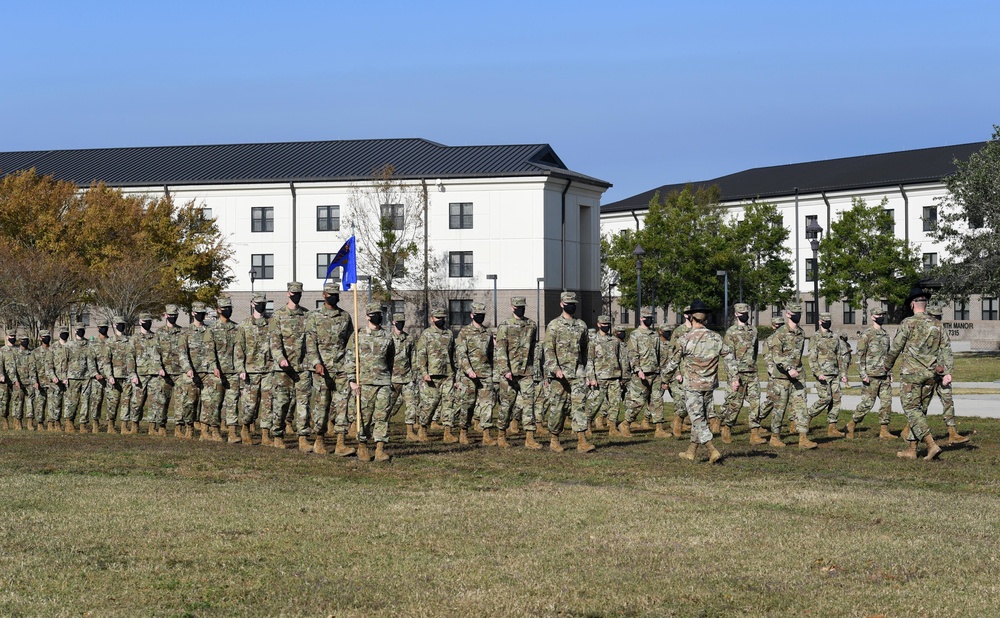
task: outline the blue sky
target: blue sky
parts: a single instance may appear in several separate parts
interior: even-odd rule
[[[420,137],[447,144],[549,143],[571,169],[614,183],[603,201],[612,202],[666,183],[706,179],[753,167],[986,140],[1000,121],[1000,2],[560,2],[213,2],[20,2],[4,7],[3,70],[0,79],[0,151],[273,141]]]

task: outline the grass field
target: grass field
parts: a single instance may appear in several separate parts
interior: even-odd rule
[[[879,441],[870,424],[856,441],[820,439],[819,450],[749,448],[745,426],[740,428],[721,465],[692,464],[675,457],[688,443],[640,433],[631,441],[595,437],[599,451],[587,454],[405,443],[393,425],[392,462],[382,466],[288,451],[150,437],[0,432],[0,574],[0,615],[9,616],[778,616],[993,616],[999,599],[1000,421],[961,419],[960,429],[973,435],[970,444],[946,449],[939,462],[906,462],[893,456],[899,445]],[[939,417],[931,425],[942,435]]]

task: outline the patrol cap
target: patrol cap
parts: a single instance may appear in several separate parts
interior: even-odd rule
[[[232,308],[233,305],[231,297],[227,296],[222,296],[217,299],[216,307],[221,308]]]
[[[178,308],[176,304],[167,304],[165,307],[165,313],[168,315],[178,315],[179,313]]]
[[[22,339],[28,339],[29,337],[27,331],[22,329],[18,329],[17,332],[17,339],[21,340]]]
[[[126,323],[125,319],[122,315],[118,314],[114,314],[112,318],[112,323],[115,324],[124,324]]]
[[[98,328],[99,327],[109,327],[110,325],[109,320],[106,318],[101,318],[97,323]]]
[[[51,335],[50,331],[44,329],[39,331],[39,338],[50,337],[51,337]]]
[[[303,284],[300,282],[296,282],[295,281],[287,283],[287,291],[294,293],[303,293]]]
[[[560,298],[561,303],[577,303],[577,297],[575,292],[566,291],[561,293]]]
[[[376,313],[382,313],[382,307],[379,303],[375,302],[371,302],[366,304],[366,314],[370,315]]]
[[[207,309],[205,303],[200,301],[194,301],[191,308],[192,313],[206,313]]]
[[[665,324],[662,324],[657,327],[657,331],[661,334],[664,334],[672,332],[672,330],[670,326]]]
[[[63,325],[59,327],[59,334],[67,334],[67,336],[70,332],[70,328],[69,325]]]
[[[775,328],[779,326],[784,325],[785,321],[784,317],[780,316],[773,316],[771,322],[772,324]]]
[[[146,321],[151,321],[152,317],[151,313],[147,311],[142,311],[138,316],[138,320],[139,322]]]
[[[872,310],[871,315],[874,316],[883,316],[887,313],[885,309],[881,308],[876,308]]]
[[[262,304],[267,302],[266,295],[257,293],[253,295],[251,301],[254,304]]]
[[[611,322],[611,317],[603,314],[598,316],[597,321],[598,324],[610,324]]]
[[[405,322],[405,314],[401,313],[394,313],[392,316],[392,320],[395,322]]]
[[[624,324],[620,324],[615,326],[613,330],[614,330],[615,333],[626,332],[627,328]]]
[[[511,307],[526,307],[526,298],[522,296],[514,296],[511,300]]]
[[[324,294],[332,294],[340,292],[340,286],[337,282],[329,281],[324,284],[323,289]]]
[[[484,303],[477,302],[472,304],[472,313],[477,314],[485,313],[486,307]]]
[[[943,313],[943,308],[942,304],[938,301],[932,301],[927,304],[926,310],[928,314],[940,317]]]
[[[640,315],[642,317],[655,317],[655,315],[653,309],[649,308],[645,308],[641,310]]]
[[[745,303],[736,303],[734,306],[735,313],[740,314],[745,313],[749,313],[750,309],[749,305]]]
[[[84,323],[80,322],[75,322],[73,325],[73,329],[76,330],[84,330],[86,329],[86,325]]]
[[[687,315],[691,313],[691,307],[692,306],[688,305],[684,307],[683,312],[682,310],[683,315]]]
[[[828,312],[822,312],[819,317],[820,321],[831,321],[832,317],[830,313]]]
[[[802,306],[800,302],[796,302],[788,302],[785,306],[785,310],[793,313],[802,311]]]
[[[447,309],[441,306],[438,306],[433,308],[431,313],[432,317],[439,318],[448,318],[448,313]]]

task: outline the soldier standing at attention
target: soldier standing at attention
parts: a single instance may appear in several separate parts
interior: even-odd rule
[[[209,331],[212,343],[209,347],[210,354],[214,353],[214,359],[210,358],[210,363],[214,360],[211,378],[212,388],[202,395],[212,400],[212,405],[220,408],[219,416],[220,422],[224,422],[228,432],[228,444],[242,443],[242,435],[238,428],[239,422],[239,378],[236,370],[235,357],[236,342],[239,336],[238,324],[232,321],[233,307],[231,298],[227,296],[218,297],[216,308],[218,319]]]
[[[389,461],[390,457],[385,451],[385,444],[388,440],[389,403],[391,387],[392,364],[395,354],[392,336],[381,328],[383,314],[379,303],[368,303],[366,309],[367,327],[355,333],[357,345],[352,340],[348,342],[344,367],[345,373],[351,377],[350,386],[360,401],[360,429],[358,433],[358,460],[368,462],[372,457],[367,445],[374,441],[376,445],[375,460],[381,462]],[[359,355],[355,358],[355,346]]]
[[[930,295],[918,286],[911,290],[906,302],[912,309],[913,315],[903,320],[895,335],[885,362],[884,372],[887,376],[898,358],[902,357],[900,375],[902,385],[900,397],[910,430],[906,436],[910,446],[905,450],[896,453],[899,458],[917,459],[917,441],[923,441],[927,446],[928,452],[924,459],[930,462],[942,452],[930,432],[925,416],[934,390],[936,374],[941,374],[942,386],[950,386],[952,378],[942,361],[945,345],[950,345],[942,324],[926,313],[926,305]]]
[[[728,375],[734,376],[738,374],[736,361],[732,352],[718,334],[706,328],[708,309],[702,301],[694,300],[690,306],[691,329],[678,340],[672,357],[666,366],[666,373],[679,371],[674,379],[684,386],[688,414],[692,417],[691,442],[687,451],[679,453],[679,457],[694,461],[699,444],[705,444],[710,452],[709,463],[716,463],[723,458],[712,442],[713,435],[707,424],[707,416],[713,405],[713,393],[718,384],[719,357],[725,358]]]
[[[139,425],[143,417],[145,403],[149,403],[145,416],[153,434],[158,423],[165,421],[170,392],[166,379],[167,374],[163,362],[159,340],[152,330],[152,315],[148,312],[141,312],[138,317],[139,333],[132,338],[133,343],[134,373],[130,378],[133,386],[128,421],[128,433],[133,435],[138,433]]]
[[[193,429],[196,425],[201,428],[201,440],[222,441],[218,428],[218,419],[213,417],[212,410],[205,407],[201,395],[201,391],[211,371],[208,348],[210,344],[208,329],[204,322],[207,314],[207,306],[202,301],[194,301],[191,308],[192,322],[187,328],[182,329],[177,351],[183,373],[175,382],[172,398],[176,401],[180,399],[180,405],[174,405],[174,436],[193,439]]]
[[[587,327],[583,320],[572,318],[577,309],[577,298],[575,292],[562,292],[560,299],[561,314],[547,325],[545,336],[545,372],[551,381],[549,398],[548,429],[551,434],[550,449],[556,452],[564,451],[559,438],[568,415],[571,419],[571,429],[577,433],[578,440],[577,451],[583,453],[595,451],[596,447],[588,442],[586,436],[587,420],[584,402],[586,391]]]
[[[768,431],[761,426],[762,422],[770,415],[773,409],[773,402],[769,397],[765,397],[759,408],[759,412],[755,415],[751,413],[749,419],[749,425],[751,430],[750,445],[759,445],[767,443]],[[784,325],[784,318],[780,316],[773,316],[771,322],[773,332],[765,341],[762,347],[762,352],[769,382],[775,379],[776,371],[771,353],[772,342],[779,329]]]
[[[607,420],[609,432],[613,435],[617,432],[617,425],[621,407],[621,388],[625,350],[621,341],[611,333],[611,317],[607,315],[600,315],[597,322],[598,328],[594,338],[589,341],[589,348],[587,356],[587,377],[588,385],[592,390],[588,414],[589,426],[593,426],[596,421],[598,429],[603,418]]]
[[[810,340],[810,349],[809,358],[810,368],[816,381],[815,388],[819,398],[813,405],[809,413],[801,415],[796,422],[800,437],[800,446],[804,448],[816,448],[816,443],[809,440],[807,436],[810,421],[823,412],[827,412],[827,437],[844,437],[845,434],[837,429],[837,424],[841,403],[840,383],[848,384],[847,370],[850,356],[849,347],[838,335],[830,330],[832,318],[830,313],[825,312],[820,314],[820,329]],[[806,436],[803,442],[802,435]]]
[[[457,419],[459,430],[458,443],[468,444],[468,427],[474,413],[478,415],[481,425],[484,420],[489,426],[493,425],[493,414],[492,405],[493,399],[492,382],[494,349],[492,336],[484,325],[486,309],[484,303],[473,303],[471,312],[472,322],[461,328],[456,338],[457,388],[452,412],[446,420],[444,443],[457,441],[450,433]]]
[[[675,438],[681,438],[683,429],[683,421],[687,417],[686,404],[684,392],[680,385],[673,376],[661,370],[661,377],[668,386],[669,393],[674,404],[675,416],[672,422],[672,432]],[[690,312],[690,306],[685,306],[683,310],[683,323],[674,330],[671,336],[671,347],[676,348],[677,343],[682,336],[691,329]],[[670,354],[661,360],[666,364],[676,351],[672,349]]]
[[[27,332],[18,333],[17,340],[19,344],[14,350],[15,368],[14,387],[11,402],[11,415],[14,419],[14,429],[22,430],[22,417],[25,421],[24,429],[34,430],[33,420],[35,397],[38,391],[38,379],[34,355],[29,348],[30,342]]]
[[[285,426],[293,404],[297,410],[297,418],[303,420],[296,428],[299,439],[299,451],[309,452],[313,450],[308,438],[310,429],[307,423],[311,385],[310,374],[304,366],[307,310],[300,306],[303,287],[301,282],[288,282],[287,287],[287,303],[275,311],[269,323],[269,330],[273,368],[272,378],[273,402],[272,447],[286,449],[284,438]]]
[[[965,443],[969,441],[968,436],[963,436],[957,432],[954,401],[952,395],[952,387],[950,383],[946,386],[942,384],[943,375],[952,373],[954,368],[954,359],[950,341],[947,331],[943,329],[943,335],[946,342],[941,348],[942,353],[938,364],[943,370],[935,373],[935,391],[941,401],[943,408],[943,418],[949,434],[948,445]],[[927,313],[940,322],[943,315],[943,305],[939,302],[933,301],[928,303]]]
[[[348,377],[344,370],[346,347],[354,328],[351,315],[339,307],[339,289],[337,283],[329,282],[324,285],[324,306],[310,313],[306,319],[306,358],[303,365],[311,372],[312,391],[310,400],[312,421],[312,431],[316,435],[312,451],[318,454],[327,454],[324,439],[329,417],[333,416],[336,439],[335,455],[348,456],[354,454],[354,449],[346,447],[344,440],[355,411],[348,409],[349,392]]]
[[[649,408],[649,419],[655,427],[654,438],[666,438],[670,435],[663,427],[665,420],[665,402],[669,386],[662,371],[658,373],[651,383],[651,400]],[[662,366],[670,356],[671,346],[670,339],[673,331],[665,324],[657,327],[658,341],[658,357]]]
[[[786,305],[784,313],[785,325],[770,338],[770,354],[774,370],[768,385],[768,399],[773,408],[770,445],[777,447],[785,447],[780,437],[782,423],[786,414],[791,415],[805,415],[805,386],[801,379],[803,370],[802,359],[806,338],[798,324],[801,319],[801,302],[791,302]],[[816,448],[807,446],[809,442],[805,434],[800,434],[800,448]]]
[[[898,437],[891,433],[888,428],[891,420],[891,402],[892,398],[891,377],[883,372],[891,341],[889,336],[883,327],[886,311],[879,308],[872,311],[873,324],[860,335],[858,342],[858,366],[862,387],[862,398],[855,410],[847,426],[847,438],[854,439],[856,427],[873,408],[877,397],[880,402],[879,418],[880,428],[879,439],[894,439]]]
[[[722,442],[728,444],[732,442],[731,431],[736,422],[745,400],[749,403],[750,409],[748,419],[752,419],[760,414],[760,386],[757,372],[758,340],[756,329],[750,324],[749,305],[744,303],[738,303],[734,306],[735,322],[726,332],[724,342],[734,354],[738,373],[730,378],[729,386],[736,384],[735,388],[728,388],[725,404],[725,415],[721,429]],[[748,420],[752,437],[759,433]]]
[[[65,399],[64,418],[67,433],[76,433],[75,419],[79,419],[81,426],[81,432],[86,433],[85,424],[89,416],[89,393],[91,380],[97,373],[96,364],[88,346],[89,342],[85,337],[85,327],[82,323],[75,326],[75,340],[66,346],[68,365],[68,381]]]
[[[423,331],[415,345],[416,373],[421,376],[420,389],[420,414],[418,432],[418,441],[424,442],[428,440],[427,431],[436,410],[443,406],[445,410],[441,417],[448,417],[447,407],[452,405],[451,399],[453,394],[455,374],[454,354],[455,350],[453,333],[445,325],[448,311],[442,307],[433,308],[431,326]]]
[[[6,430],[10,429],[9,418],[9,404],[12,393],[12,381],[10,377],[14,371],[13,366],[14,361],[13,352],[16,341],[16,332],[8,332],[3,345],[0,349],[0,417],[2,417],[2,429]]]
[[[99,433],[99,422],[103,411],[106,416],[104,409],[105,387],[107,383],[107,377],[101,370],[103,356],[106,352],[109,341],[109,321],[105,317],[97,323],[98,333],[98,339],[89,343],[88,348],[94,360],[96,372],[89,384],[88,406],[90,415],[92,433]],[[82,419],[81,421],[81,431],[85,431]]]
[[[39,389],[35,399],[34,419],[41,430],[56,431],[51,418],[48,414],[49,400],[48,394],[50,389],[49,368],[52,362],[51,335],[49,330],[39,330],[39,346],[35,348],[33,352],[35,364],[35,369],[39,384]]]
[[[188,415],[193,423],[194,417],[195,391],[194,380],[185,373],[191,369],[186,343],[183,339],[183,329],[177,325],[179,310],[176,304],[167,304],[164,311],[165,325],[155,334],[164,372],[163,391],[167,405],[161,415],[157,406],[153,411],[157,415],[149,419],[149,435],[166,436],[166,426],[169,408],[174,419],[183,421],[186,407],[189,411]]]
[[[405,412],[404,421],[407,427],[406,440],[416,441],[417,435],[413,426],[417,424],[418,414],[418,396],[413,375],[413,362],[414,340],[405,330],[405,315],[401,313],[396,313],[392,316],[393,322],[392,334],[395,356],[392,367],[392,391],[390,397],[390,418],[397,414],[400,408],[405,404]]]
[[[254,294],[251,303],[251,319],[243,321],[238,328],[238,336],[234,351],[236,368],[242,382],[241,395],[239,399],[241,410],[241,438],[243,446],[251,446],[253,442],[252,429],[259,416],[259,423],[262,433],[262,446],[271,446],[271,367],[270,344],[268,320],[265,314],[267,298],[262,294]]]
[[[511,315],[497,325],[494,358],[494,368],[499,380],[499,404],[497,418],[497,443],[501,446],[507,444],[507,431],[517,419],[521,418],[526,434],[525,447],[534,450],[543,448],[535,439],[539,417],[536,413],[536,390],[535,379],[541,380],[541,376],[536,370],[535,365],[541,355],[536,353],[537,324],[525,316],[526,306],[526,297],[516,296],[511,299]],[[493,445],[488,426],[483,425],[483,445]]]
[[[628,363],[630,371],[626,400],[626,417],[618,426],[619,433],[624,437],[632,437],[630,426],[652,402],[652,383],[659,373],[661,362],[659,356],[659,337],[652,328],[654,316],[652,309],[642,309],[641,314],[640,326],[630,334],[627,346]]]
[[[58,344],[52,347],[52,361],[48,369],[48,379],[52,386],[49,395],[51,402],[50,406],[54,408],[52,412],[55,416],[55,429],[59,432],[63,431],[65,416],[65,395],[68,385],[69,349],[69,340],[70,330],[68,326],[60,326]]]
[[[132,393],[132,384],[129,378],[135,373],[135,362],[133,344],[125,333],[126,327],[125,319],[119,315],[115,315],[112,320],[115,330],[115,335],[107,345],[99,363],[99,371],[107,380],[104,405],[108,424],[108,433],[115,434],[115,424],[120,420],[122,434],[126,431],[126,421],[129,417],[129,404]]]

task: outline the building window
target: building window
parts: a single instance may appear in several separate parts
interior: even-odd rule
[[[954,320],[959,321],[970,321],[970,309],[967,301],[956,301],[954,304]]]
[[[273,315],[274,311],[274,300],[267,300],[265,307],[265,317],[269,318]]]
[[[273,207],[252,207],[252,232],[274,232],[274,211]]]
[[[464,326],[471,323],[472,300],[468,299],[462,299],[458,300],[449,300],[449,322],[451,326]]]
[[[449,277],[455,278],[462,277],[473,277],[473,252],[469,251],[462,251],[460,252],[449,252]]]
[[[392,321],[392,316],[397,313],[405,315],[405,301],[401,299],[390,301],[387,309],[388,313],[383,321],[388,322]]]
[[[274,254],[252,254],[251,265],[257,280],[274,279]]]
[[[806,215],[805,218],[805,223],[807,229],[810,224],[818,224],[818,215]],[[814,232],[806,231],[806,239],[815,239],[818,235]]]
[[[337,254],[334,253],[317,253],[316,268],[316,279],[326,279],[326,275],[329,264]],[[337,267],[330,275],[329,281],[339,283],[341,279],[342,268]]]
[[[473,203],[451,203],[449,206],[449,229],[473,229]]]
[[[315,301],[315,309],[321,309],[325,306],[325,302],[323,299],[319,299]]]
[[[805,282],[811,282],[815,280],[816,260],[812,258],[805,258]]]
[[[982,320],[998,320],[998,298],[982,298]]]
[[[887,227],[883,232],[890,234],[894,233],[895,223],[894,213],[894,209],[884,209],[884,212],[888,215],[888,219],[889,219],[886,223]]]
[[[393,230],[404,230],[404,204],[381,204],[382,218],[385,219],[389,219],[389,224]]]
[[[332,206],[317,206],[317,231],[340,231],[340,206],[334,205]]]
[[[212,209],[207,207],[199,208],[199,213],[202,220],[213,220],[213,213]]]
[[[856,313],[854,307],[849,303],[845,302],[843,305],[843,324],[855,324],[856,317]]]
[[[622,324],[628,324],[630,316],[628,309],[621,309],[619,323]]]
[[[805,311],[805,324],[817,324],[817,301],[804,301]]]
[[[931,270],[937,266],[938,262],[938,253],[923,253],[922,262],[923,266],[923,270],[926,272]]]
[[[773,318],[779,317],[783,317],[784,313],[782,308],[776,305],[772,307],[771,316]]]
[[[676,319],[675,321],[676,325],[680,325],[684,323],[684,317],[683,312],[677,312],[676,315]]]
[[[937,222],[938,214],[936,206],[923,207],[923,231],[934,231],[937,227]]]

